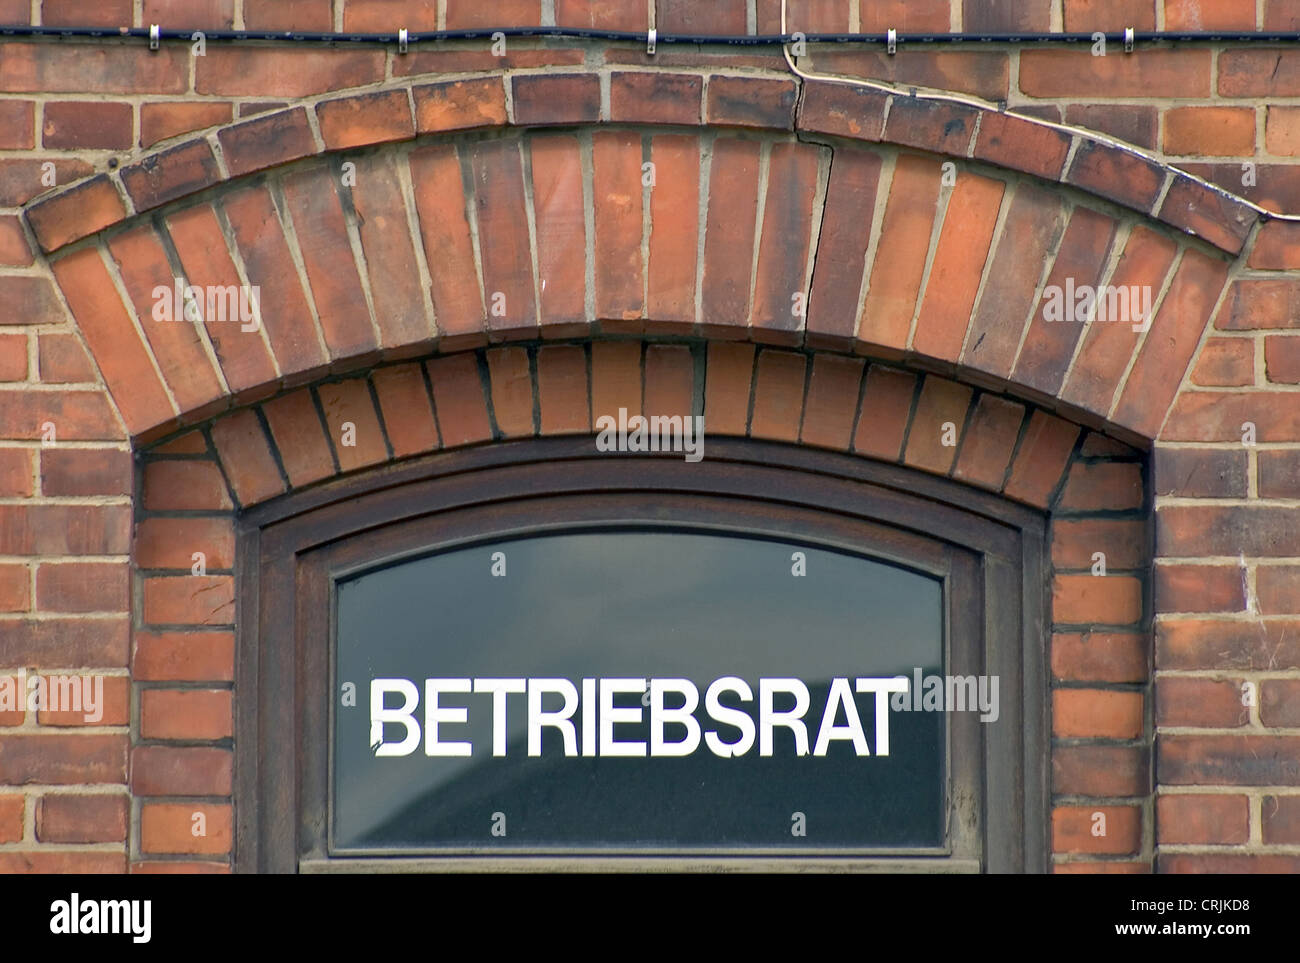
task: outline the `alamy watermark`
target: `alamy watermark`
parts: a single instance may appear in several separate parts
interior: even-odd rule
[[[260,287],[256,285],[207,285],[201,286],[185,285],[181,278],[175,277],[173,286],[159,285],[152,290],[153,305],[152,317],[155,322],[187,321],[191,323],[213,323],[238,322],[241,330],[247,332],[256,331],[260,324],[258,309],[260,302]]]
[[[1073,278],[1067,278],[1064,286],[1052,285],[1045,287],[1043,294],[1043,320],[1049,322],[1068,322],[1085,323],[1095,307],[1094,320],[1098,322],[1114,322],[1130,324],[1134,331],[1145,331],[1150,326],[1152,306],[1152,291],[1150,286],[1076,285]]]
[[[26,711],[81,712],[86,722],[95,723],[102,720],[104,707],[103,691],[104,681],[102,676],[54,675],[35,674],[29,678],[25,669],[19,669],[16,675],[0,675],[0,712]]]
[[[634,415],[629,418],[627,408],[619,408],[617,419],[611,415],[600,415],[594,423],[599,433],[596,439],[596,450],[603,452],[655,452],[668,451],[685,453],[685,461],[694,463],[703,459],[704,441],[704,420],[702,416],[662,415]]]

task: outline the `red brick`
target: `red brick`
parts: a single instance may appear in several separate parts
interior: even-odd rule
[[[906,464],[940,474],[947,474],[952,468],[961,439],[973,391],[967,386],[931,375],[926,377],[913,415],[903,459]],[[952,446],[944,443],[949,437],[953,442]]]
[[[48,155],[43,158],[24,158],[0,160],[0,202],[8,206],[20,206],[58,186],[65,186],[93,173],[93,167],[85,161],[58,155]],[[55,205],[62,215],[83,213],[73,204],[63,204],[60,193],[31,205],[28,211],[29,219],[32,211],[44,207],[47,203]],[[107,177],[93,178],[93,184],[108,183]],[[48,163],[54,166],[54,177],[48,177]]]
[[[9,150],[27,150],[35,147],[34,121],[34,102],[22,100],[0,100],[0,149]]]
[[[651,138],[651,161],[654,165],[655,181],[650,191],[651,218],[648,267],[649,276],[647,313],[650,319],[693,322],[695,318],[695,293],[699,203],[700,150],[698,137],[683,135],[656,135]]]
[[[1300,668],[1300,642],[1296,637],[1300,620],[1290,619],[1262,621],[1187,619],[1163,619],[1156,623],[1157,664],[1166,669],[1210,669],[1223,670]]]
[[[0,612],[28,612],[31,606],[30,571],[28,565],[6,563],[0,565]]]
[[[709,78],[706,96],[705,114],[708,125],[787,129],[793,129],[797,102],[797,90],[793,81],[751,77],[716,75]]]
[[[212,427],[212,438],[234,491],[241,504],[247,506],[270,498],[283,492],[285,487],[262,425],[254,412],[246,409],[218,421]]]
[[[1094,463],[1078,462],[1072,467],[1060,503],[1061,508],[1077,510],[1110,511],[1141,508],[1144,499],[1140,465],[1132,463],[1108,462]]]
[[[200,747],[138,746],[132,751],[131,766],[131,787],[133,794],[140,796],[226,796],[230,794],[232,782],[232,752],[228,749]]]
[[[1157,770],[1159,783],[1168,785],[1283,786],[1300,786],[1300,737],[1265,735],[1201,735],[1161,734],[1157,740],[1158,759]]]
[[[231,226],[234,239],[244,263],[249,284],[259,288],[258,304],[261,317],[268,320],[263,329],[283,375],[305,378],[324,368],[327,358],[308,307],[298,270],[290,254],[282,227],[269,191],[265,186],[255,185],[224,195],[222,206]]]
[[[809,254],[820,159],[820,150],[810,145],[779,143],[771,146],[767,185],[750,322],[751,326],[771,332],[795,332],[802,328],[807,311]],[[755,338],[794,344],[796,335],[759,334],[756,330]]]
[[[797,127],[802,130],[864,140],[879,140],[882,134],[888,96],[878,91],[832,82],[805,81],[796,119]]]
[[[917,380],[914,374],[873,364],[868,370],[853,442],[854,452],[887,461],[898,461],[910,419]]]
[[[234,535],[232,521],[227,517],[151,517],[139,521],[136,526],[134,556],[136,564],[143,569],[170,569],[191,571],[196,563],[192,556],[197,552],[203,553],[205,568],[212,570],[231,569],[234,557]]]
[[[69,873],[120,874],[126,872],[126,855],[122,853],[91,851],[85,852],[52,849],[45,851],[17,851],[0,853],[0,872],[40,874]]]
[[[138,333],[118,296],[98,250],[86,248],[55,263],[55,275],[104,376],[128,428],[133,434],[162,424],[174,417],[176,410],[161,384]]]
[[[1112,406],[1113,396],[1139,338],[1131,324],[1109,323],[1091,325],[1072,367],[1061,395],[1063,399],[1102,415],[1108,414]],[[1109,283],[1115,287],[1150,286],[1153,303],[1177,251],[1176,246],[1164,237],[1141,227],[1134,227]]]
[[[1300,841],[1300,795],[1268,795],[1263,797],[1261,810],[1262,818],[1262,841],[1266,844],[1294,844]]]
[[[243,282],[237,272],[215,211],[211,205],[199,204],[173,214],[166,219],[167,228],[189,283],[210,290],[228,291],[231,286],[242,288]],[[276,371],[270,351],[260,332],[244,330],[245,325],[219,321],[215,318],[205,318],[205,329],[228,386],[236,399],[276,380]],[[272,320],[275,330],[286,324],[294,331],[293,319],[276,316]],[[315,331],[310,334],[315,348]],[[276,338],[272,335],[270,344],[276,344]],[[260,307],[262,300],[259,292],[258,302]]]
[[[849,149],[838,149],[833,153],[816,254],[806,322],[807,340],[810,345],[847,347],[856,331],[859,303],[865,268],[865,257],[871,233],[881,162],[879,154]]]
[[[54,44],[39,42],[6,42],[6,55],[0,66],[0,92],[84,93],[92,91],[99,94],[144,93],[181,94],[188,90],[189,50],[186,45],[168,44],[153,52],[144,45],[110,45],[93,42],[62,41]],[[84,3],[66,2],[75,21],[59,25],[86,25],[91,15]],[[128,26],[131,18],[129,9],[124,16],[116,16],[110,26]],[[42,17],[46,26],[53,23],[46,12]],[[217,47],[208,49],[208,60]]]
[[[32,784],[84,785],[125,782],[127,753],[129,737],[125,734],[44,733],[40,734],[0,734],[0,781],[9,786]]]
[[[1249,807],[1247,797],[1242,795],[1199,794],[1160,794],[1156,801],[1156,831],[1158,844],[1199,844],[1238,845],[1245,844],[1249,838]]]
[[[224,510],[232,507],[224,479],[215,462],[188,460],[161,460],[148,463],[144,470],[144,505],[147,509],[157,511],[184,510]]]
[[[650,344],[646,347],[644,379],[644,410],[647,415],[675,416],[680,415],[686,417],[695,413],[694,398],[695,366],[690,349],[683,345]]]
[[[788,352],[767,350],[759,354],[756,371],[753,413],[750,433],[752,437],[791,442],[798,440],[802,412],[806,371],[805,356]]]
[[[1053,618],[1056,623],[1085,625],[1094,624],[1127,625],[1139,622],[1142,616],[1142,584],[1138,578],[1122,575],[1093,576],[1095,575],[1058,575],[1053,580]]]
[[[28,221],[38,242],[45,251],[52,251],[72,241],[85,237],[125,218],[126,208],[117,190],[107,177],[99,176],[31,206],[27,212]]]
[[[416,363],[378,369],[372,373],[371,378],[384,420],[387,436],[395,457],[400,458],[436,449],[439,444],[437,429],[422,371]]]
[[[349,0],[344,8],[343,29],[348,32],[365,33],[393,33],[395,18],[399,19],[412,33],[438,30],[437,15],[438,5],[437,0]]]
[[[266,403],[262,409],[285,471],[292,486],[299,487],[318,481],[333,474],[336,470],[330,444],[323,427],[310,390],[304,388]]]
[[[1090,570],[1094,564],[1093,554],[1099,551],[1105,553],[1107,569],[1120,570],[1144,567],[1148,551],[1146,544],[1146,523],[1144,519],[1090,518],[1071,518],[1055,517],[1052,523],[1052,561],[1057,570]]]
[[[43,842],[122,842],[126,840],[126,825],[131,805],[125,795],[114,793],[110,794],[80,795],[59,793],[43,795],[36,803],[36,838]]]
[[[786,31],[801,31],[805,33],[847,33],[849,29],[849,20],[851,0],[786,0]],[[782,0],[757,0],[757,27],[760,34],[782,34],[781,22]]]
[[[586,233],[582,176],[581,149],[578,139],[567,134],[535,137],[530,144],[533,200],[537,237],[547,239],[547,243],[539,243],[537,253],[542,321],[544,325],[585,321]]]
[[[7,309],[5,323],[26,325],[57,324],[64,322],[66,317],[58,302],[54,287],[49,280],[43,277],[26,276],[0,277],[0,296]]]
[[[599,132],[593,135],[593,189],[595,232],[595,308],[597,317],[618,320],[633,320],[641,317],[643,292],[642,241],[643,217],[641,171],[642,148],[640,134],[633,132]]]
[[[41,726],[64,727],[127,726],[130,721],[130,703],[131,681],[127,676],[102,676],[102,691],[98,691],[100,684],[95,677],[83,677],[68,681],[65,673],[59,673],[59,678],[45,677],[51,700],[58,699],[59,708],[41,708],[36,717]],[[92,687],[90,697],[97,700],[94,712],[91,712],[85,695],[88,678]]]
[[[1137,853],[1141,848],[1142,830],[1141,809],[1136,806],[1056,806],[1052,812],[1052,847],[1054,852],[1063,853],[1121,854]],[[1104,820],[1098,818],[1100,813]]]
[[[1009,497],[1045,508],[1061,480],[1068,460],[1079,434],[1079,427],[1035,409],[1031,415],[1012,465],[1012,469],[1004,490]]]
[[[1281,680],[1265,680],[1260,687],[1259,696],[1259,713],[1262,724],[1271,727],[1300,728],[1300,684],[1295,680],[1279,679]]]
[[[1019,77],[1021,92],[1033,97],[1059,97],[1082,96],[1086,98],[1120,97],[1163,98],[1209,97],[1211,88],[1210,84],[1212,53],[1209,49],[1143,50],[1143,57],[1093,56],[1090,50],[1066,50],[1052,49],[1021,51]],[[1220,93],[1226,93],[1223,84],[1224,60],[1220,57]]]
[[[986,111],[980,114],[980,127],[972,156],[996,165],[1026,171],[1053,181],[1060,176],[1071,144],[1071,136],[1063,132],[1009,113]],[[960,144],[955,144],[953,153],[965,154]]]
[[[1159,111],[1154,107],[1141,105],[1091,104],[1070,104],[1065,111],[1065,122],[1073,126],[1078,126],[1102,132],[1140,147],[1156,149],[1159,123]]]
[[[419,134],[481,127],[503,126],[507,121],[505,94],[502,78],[487,77],[415,86],[413,90],[416,129]]]
[[[754,346],[746,344],[730,344],[713,342],[708,345],[705,393],[705,428],[711,433],[741,436],[747,434],[749,419],[749,406],[754,365]]]
[[[503,24],[522,26],[535,26],[541,24],[541,5],[539,0],[497,0],[489,6],[473,0],[447,0],[446,11],[446,29],[469,29],[481,27],[494,27]]]
[[[388,461],[388,450],[386,440],[370,395],[368,381],[362,377],[318,385],[317,392],[340,470],[348,471]]]
[[[315,107],[323,142],[327,149],[336,150],[414,138],[415,130],[410,101],[404,89],[357,95],[321,102]]]
[[[1025,411],[1022,405],[993,395],[983,394],[979,399],[964,435],[953,472],[953,477],[995,491],[1000,491],[1004,483],[1023,420]]]
[[[137,212],[153,208],[208,187],[222,179],[213,152],[206,140],[199,139],[182,144],[148,156],[142,162],[121,169],[122,184],[134,203]]]
[[[622,122],[697,125],[701,122],[703,79],[698,75],[661,72],[615,72],[610,75],[610,119],[615,122]]]
[[[300,107],[266,114],[223,129],[217,133],[223,156],[232,178],[315,154],[317,149],[305,109]]]
[[[1238,680],[1226,680],[1164,676],[1158,679],[1156,687],[1156,720],[1158,725],[1165,727],[1184,726],[1222,728],[1238,727],[1250,724],[1250,710],[1244,705],[1242,682]]]
[[[36,589],[37,608],[45,612],[120,612],[127,610],[129,599],[129,569],[124,563],[86,563],[66,562],[57,564],[43,563],[37,568]]]
[[[1154,30],[1156,26],[1155,0],[1064,0],[1063,7],[1064,30],[1071,32],[1090,32],[1096,30],[1115,32],[1130,26],[1140,30]]]
[[[488,328],[500,336],[533,336],[536,332],[538,322],[534,297],[535,290],[525,200],[522,163],[519,143],[512,141],[493,141],[476,144],[473,149],[472,164],[475,186],[475,202],[485,299],[488,306]],[[498,294],[504,297],[503,303],[497,300]]]
[[[593,29],[644,32],[648,29],[648,10],[639,3],[627,4],[617,0],[556,0],[555,13],[557,25]]]
[[[748,319],[759,184],[760,145],[753,142],[720,137],[714,144],[711,168],[704,255],[702,303],[702,316],[707,329],[743,327]]]
[[[141,738],[146,739],[213,740],[228,738],[232,732],[232,692],[228,690],[179,690],[148,688],[141,691]]]
[[[907,343],[930,243],[940,184],[938,163],[928,158],[900,155],[896,162],[876,255],[858,326],[857,339],[865,344],[901,350]]]
[[[233,577],[223,575],[197,575],[188,574],[177,576],[157,576],[145,578],[143,584],[143,620],[150,625],[187,625],[200,626],[227,625],[233,623],[235,611]]]
[[[1254,369],[1255,340],[1244,338],[1210,338],[1204,344],[1191,375],[1193,383],[1202,386],[1215,387],[1253,385],[1255,380]]]
[[[1263,225],[1258,234],[1248,261],[1249,267],[1267,270],[1286,270],[1300,267],[1300,226],[1289,222],[1271,222]]]
[[[1058,745],[1053,747],[1051,755],[1052,771],[1052,790],[1057,794],[1111,797],[1139,796],[1147,794],[1149,783],[1149,760],[1146,748],[1105,745]]]
[[[805,404],[800,440],[804,444],[846,450],[850,446],[862,384],[865,364],[862,359],[846,358],[829,354],[814,355]]]
[[[906,57],[890,56],[877,45],[874,49],[858,50],[836,44],[819,44],[809,48],[814,70],[869,78],[894,84],[901,90],[919,86],[970,93],[986,100],[995,101],[1007,99],[1009,90],[1009,58],[1005,51],[971,50],[932,50],[916,46],[905,47]],[[892,25],[881,28],[876,32],[883,33],[891,27],[901,30],[896,20]],[[948,33],[946,25],[940,32]]]
[[[1144,682],[1148,676],[1148,647],[1145,636],[1134,634],[1095,632],[1089,630],[1082,633],[1057,633],[1052,636],[1051,661],[1053,678],[1064,680],[1092,682]]]
[[[182,412],[205,410],[224,395],[224,389],[199,333],[199,325],[186,318],[184,306],[178,313],[175,306],[175,277],[161,239],[150,224],[141,225],[111,238],[109,249],[163,378]],[[208,300],[201,290],[197,296],[197,308],[201,316],[209,314]],[[160,287],[167,292],[162,302],[153,295]],[[215,298],[211,308],[224,312],[224,304],[219,306]]]
[[[1236,565],[1160,565],[1155,568],[1155,603],[1157,612],[1241,612],[1245,607],[1244,585],[1244,572]]]
[[[1289,614],[1300,614],[1300,566],[1286,565],[1261,565],[1256,570],[1256,588],[1260,614],[1266,615]]]
[[[1172,155],[1227,156],[1251,156],[1255,149],[1255,109],[1246,107],[1179,107],[1165,110],[1163,148],[1165,153]]]
[[[1161,436],[1164,441],[1224,441],[1241,443],[1243,439],[1243,423],[1250,421],[1256,425],[1258,442],[1288,442],[1296,438],[1300,423],[1300,410],[1284,405],[1283,392],[1256,391],[1240,393],[1217,391],[1186,392],[1177,399]]]
[[[0,265],[22,267],[31,265],[34,260],[33,252],[24,233],[21,218],[16,215],[0,216]]]
[[[432,388],[439,428],[445,446],[452,447],[483,441],[492,437],[480,375],[476,360],[472,355],[461,354],[432,360],[425,365]]]
[[[1080,206],[1073,212],[1044,289],[1045,293],[1032,317],[1029,329],[1017,360],[1014,376],[1016,380],[1048,395],[1054,395],[1059,391],[1083,328],[1073,315],[1074,304],[1066,304],[1066,316],[1052,321],[1046,320],[1047,290],[1058,292],[1069,290],[1071,285],[1096,289],[1104,273],[1118,225],[1116,221]]]
[[[512,346],[493,349],[486,352],[491,384],[491,401],[496,425],[505,437],[526,437],[534,434],[534,384],[527,348]],[[556,384],[557,390],[564,387]]]
[[[25,449],[16,449],[0,448],[0,496],[9,497],[29,497],[33,491],[33,452]]]
[[[104,667],[125,667],[128,656],[129,623],[126,617],[88,619],[79,618],[46,618],[36,621],[8,622],[5,635],[0,637],[0,665],[29,665],[59,667],[70,665]]]
[[[243,8],[246,30],[286,31],[333,31],[332,0],[244,0]],[[356,9],[356,4],[350,4],[345,9],[345,14]]]
[[[133,678],[143,681],[232,681],[234,676],[234,633],[224,632],[182,632],[141,630],[135,633],[135,646],[132,667]]]
[[[28,336],[24,333],[0,335],[0,382],[26,381],[28,376]]]
[[[356,157],[356,183],[350,190],[362,247],[363,263],[368,273],[375,318],[380,334],[380,344],[390,356],[398,354],[404,357],[426,350],[434,336],[433,322],[427,313],[406,202],[395,158],[384,153],[368,153]]]
[[[34,440],[42,438],[46,422],[54,424],[58,441],[122,440],[125,436],[106,395],[102,390],[62,390],[45,392],[29,392],[9,391],[5,393],[5,404],[0,407],[0,437],[17,440]]]
[[[432,270],[430,292],[438,329],[444,335],[464,335],[483,330],[485,313],[469,231],[460,167],[455,148],[450,145],[437,145],[413,151],[409,158],[423,245],[427,263],[441,268]]]
[[[5,795],[0,797],[0,843],[17,842],[23,840],[24,832],[25,798],[21,795]]]
[[[1168,31],[1251,31],[1256,27],[1256,11],[1233,0],[1164,0],[1165,26]]]
[[[133,874],[158,875],[196,875],[231,874],[231,869],[228,863],[190,861],[170,859],[167,860],[132,862],[129,871]]]
[[[1292,384],[1300,383],[1300,337],[1270,336],[1265,339],[1265,361],[1267,377],[1270,382]]]
[[[660,34],[742,35],[746,33],[746,4],[741,0],[720,0],[707,4],[701,4],[692,0],[657,0],[656,11],[656,24]]]
[[[182,0],[143,0],[142,15],[143,22],[165,24],[172,28],[210,30],[230,29],[233,25],[234,9],[234,0]]]
[[[1141,734],[1143,726],[1143,695],[1139,692],[1073,688],[1053,690],[1053,733],[1058,737],[1133,739]]]
[[[1029,322],[1043,268],[1042,252],[1054,248],[1064,226],[1064,215],[1059,194],[1028,182],[1022,182],[1011,199],[979,302],[971,321],[961,361],[1003,379],[1010,375],[1025,326]],[[1092,222],[1083,232],[1081,263],[1096,257],[1095,247],[1104,244],[1094,235],[1106,233],[1104,223]],[[1046,346],[1041,349],[1044,356],[1050,356],[1053,350]],[[1051,368],[1054,374],[1064,366],[1064,361]],[[1066,249],[1062,247],[1071,258],[1076,254]]]
[[[591,430],[590,412],[591,408],[587,393],[586,357],[582,346],[556,345],[539,348],[537,355],[537,387],[541,434],[580,433]]]
[[[124,150],[132,147],[133,129],[133,107],[129,103],[103,102],[51,101],[44,106],[42,128],[42,145],[54,149],[101,149]]]
[[[885,141],[904,145],[940,154],[965,156],[970,148],[980,111],[964,104],[899,97],[895,99],[887,119],[883,137]]]
[[[349,50],[278,48],[275,57],[267,57],[263,47],[215,44],[209,45],[206,55],[195,60],[195,93],[245,97],[275,97],[296,98],[378,82],[383,79],[386,51],[372,48]]]
[[[539,75],[516,75],[511,78],[513,100],[514,122],[520,125],[565,125],[597,122],[600,118],[600,89],[599,78],[593,74],[552,74]]]
[[[336,191],[333,176],[325,168],[313,168],[287,176],[283,184],[287,208],[292,220],[321,330],[332,358],[364,356],[378,347],[378,339],[364,295],[340,200]]]
[[[142,805],[140,820],[140,848],[142,853],[165,853],[219,855],[231,852],[233,834],[232,806],[201,803],[169,803]],[[201,815],[203,820],[196,820],[195,815]]]
[[[642,345],[637,342],[596,341],[591,344],[591,383],[593,423],[602,416],[617,417],[620,408],[625,409],[629,418],[642,413]],[[496,386],[497,376],[494,369],[493,376],[494,400],[498,390]],[[518,375],[521,380],[518,390],[522,392],[524,386],[522,382],[525,372],[521,370]],[[531,395],[530,391],[528,431],[531,431]],[[746,374],[746,403],[748,399],[748,374]]]

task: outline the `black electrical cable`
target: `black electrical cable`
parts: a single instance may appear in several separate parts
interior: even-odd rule
[[[407,43],[492,39],[496,34],[511,38],[548,38],[647,43],[648,33],[557,27],[503,27],[408,33]],[[277,32],[249,30],[158,29],[158,39],[191,41],[198,32],[208,41],[273,41],[299,43],[353,43],[392,44],[401,41],[398,33]],[[795,42],[880,45],[889,44],[888,34],[841,34],[829,33],[741,35],[664,34],[655,34],[656,44],[759,46],[781,45]],[[897,33],[893,40],[898,44],[1005,44],[1094,43],[1097,34],[1080,32],[1027,32],[1021,33]],[[1186,42],[1264,43],[1300,43],[1300,31],[1234,32],[1134,31],[1133,43]],[[0,37],[105,38],[151,39],[150,27],[115,28],[0,25]],[[1125,43],[1126,31],[1099,32],[1108,43]]]

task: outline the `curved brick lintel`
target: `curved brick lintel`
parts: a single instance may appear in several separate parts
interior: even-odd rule
[[[132,437],[145,442],[224,410],[318,378],[432,350],[447,353],[496,342],[611,335],[666,335],[771,344],[901,361],[1025,398],[1139,445],[1157,436],[1228,277],[1225,261],[1146,226],[1146,219],[1080,203],[1032,178],[967,171],[948,188],[940,160],[884,146],[830,146],[778,137],[718,137],[640,128],[598,128],[589,137],[554,129],[490,139],[404,144],[354,155],[356,183],[345,185],[336,166],[313,160],[230,185],[66,252],[53,262],[54,273]],[[1151,337],[1122,322],[1054,323],[1046,318],[1046,290],[1075,284],[1153,291]],[[234,322],[233,303],[208,303],[203,325],[159,321],[154,293],[179,278],[209,293],[256,287],[258,322],[248,330]],[[659,172],[653,191],[642,182],[646,155]]]
[[[1239,255],[1260,213],[1240,198],[1204,184],[1169,165],[1082,134],[1069,135],[1034,118],[964,105],[935,102],[829,81],[736,76],[664,70],[616,70],[609,74],[609,108],[602,108],[601,72],[493,75],[430,83],[407,83],[333,97],[246,120],[150,154],[113,174],[96,174],[27,206],[27,217],[42,248],[47,254],[132,216],[224,181],[316,154],[353,149],[437,133],[506,126],[522,127],[612,123],[732,126],[782,130],[913,147],[953,157],[973,159],[1085,190],[1205,241],[1229,254]]]

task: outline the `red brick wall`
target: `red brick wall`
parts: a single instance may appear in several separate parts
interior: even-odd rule
[[[1294,211],[1286,109],[1292,52],[1208,43],[1094,57],[1074,48],[903,49],[898,56],[812,48],[804,66],[904,85],[898,95],[794,77],[769,49],[704,49],[512,40],[503,59],[475,41],[435,48],[261,46],[211,41],[201,57],[187,44],[4,40],[0,52],[0,490],[0,670],[105,675],[106,712],[96,725],[47,713],[0,713],[0,871],[227,869],[230,865],[235,626],[233,518],[240,509],[341,474],[444,448],[536,434],[587,432],[602,412],[703,410],[709,431],[836,449],[940,474],[1042,509],[1052,522],[1053,858],[1058,871],[1297,870],[1300,648],[1299,408],[1300,230],[1178,172],[1206,173],[1261,205]],[[1222,3],[907,3],[881,22],[880,3],[791,2],[793,30],[1294,28],[1292,5],[1269,0],[1240,27]],[[647,3],[518,3],[487,5],[376,2],[227,3],[143,4],[143,25],[368,31],[550,22],[642,30]],[[154,323],[152,289],[178,275],[193,285],[258,285],[260,327]],[[1045,287],[1064,283],[1150,286],[1151,329],[1045,321]],[[659,31],[778,31],[776,4],[658,2]],[[44,2],[40,22],[128,24],[132,7]],[[910,100],[907,84],[974,94],[990,106]],[[0,21],[29,22],[27,0],[0,6]],[[1257,163],[1254,188],[1239,182],[1244,159]],[[207,836],[189,834],[192,813],[205,814]],[[340,445],[342,423],[356,425],[357,445]],[[1073,124],[1073,133],[1033,122],[1035,115]],[[1150,148],[1133,153],[1090,130]]]

